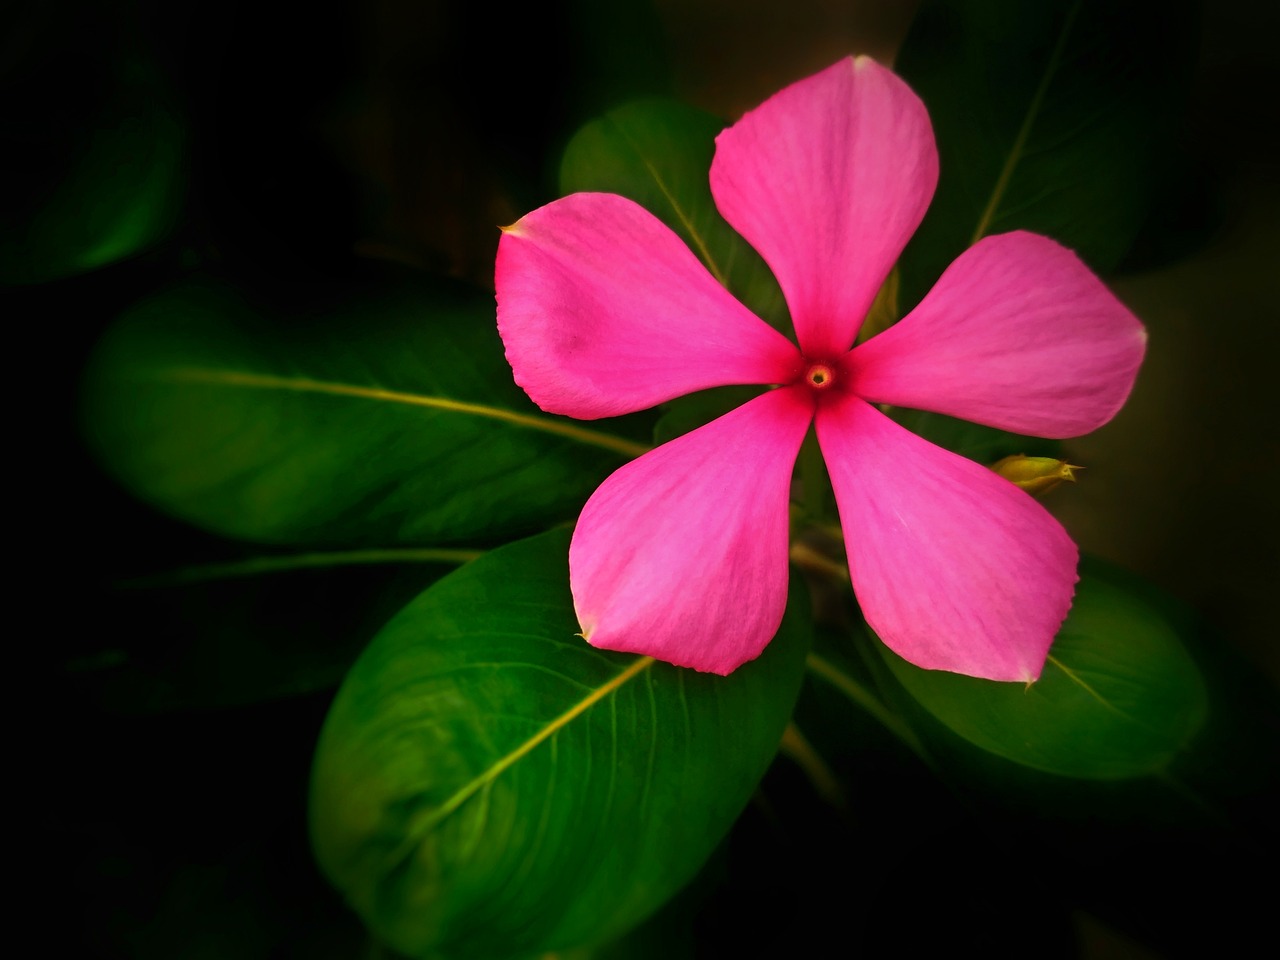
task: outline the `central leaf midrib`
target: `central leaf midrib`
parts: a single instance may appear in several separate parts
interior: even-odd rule
[[[1067,13],[1054,48],[1046,62],[1045,70],[1029,104],[1020,127],[994,185],[988,202],[980,217],[970,241],[970,247],[982,239],[996,217],[1014,171],[1024,152],[1031,129],[1038,115],[1048,89],[1060,62],[1076,17],[1081,7],[1082,0],[1076,0]]]
[[[645,656],[637,659],[624,670],[606,682],[593,689],[584,697],[549,722],[520,744],[492,763],[483,771],[456,791],[441,804],[426,811],[418,822],[410,826],[399,852],[400,856],[406,855],[421,838],[463,805],[469,799],[543,742],[602,700],[650,668],[655,662],[654,658]]]
[[[525,414],[499,407],[431,395],[404,392],[304,377],[289,377],[226,369],[194,367],[173,367],[156,370],[155,379],[182,382],[196,382],[236,388],[291,391],[387,402],[423,407],[502,422],[567,438],[588,445],[635,457],[649,451],[649,446],[571,423],[532,414]]]
[[[1097,690],[1074,671],[1052,655],[1048,655],[1045,660],[1059,669],[1067,678],[1078,686],[1104,708],[1137,727],[1152,732],[1159,733],[1163,732],[1123,710]]]
[[[655,163],[651,161],[641,149],[639,144],[631,138],[625,128],[618,124],[619,134],[632,149],[657,187],[669,204],[673,212],[698,250],[703,262],[721,286],[728,287],[727,278],[711,254],[707,241],[695,227],[692,220],[678,201],[659,172]]]

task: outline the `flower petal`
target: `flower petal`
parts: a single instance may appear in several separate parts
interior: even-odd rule
[[[909,87],[890,71],[864,56],[846,59],[779,92],[719,135],[711,173],[711,189],[720,212],[769,263],[785,294],[803,352],[812,359],[829,359],[848,350],[884,279],[923,216],[936,187],[938,171],[937,151],[925,106]]]
[[[543,410],[587,420],[637,411],[699,389],[730,384],[773,384],[795,378],[800,360],[795,346],[733,298],[668,227],[636,203],[616,195],[582,193],[563,198],[528,214],[503,232],[496,261],[497,323],[517,382]]]
[[[928,443],[850,393],[819,406],[816,429],[837,498],[855,592],[868,623],[892,650],[922,668],[947,670],[995,680],[1030,680],[1038,678],[1051,642],[1071,606],[1079,551],[1060,524],[1029,495],[980,465]]]
[[[1119,410],[1131,390],[1145,351],[1146,334],[1142,324],[1071,251],[1047,238],[1022,231],[985,238],[959,256],[920,304],[896,325],[856,347],[852,354],[853,390],[868,400],[939,412],[1017,432],[1052,438],[1076,437],[1103,425]]]
[[[714,421],[649,452],[613,473],[586,503],[576,527],[569,554],[571,588],[583,635],[596,647],[646,654],[677,665],[725,675],[762,652],[779,627],[786,604],[788,569],[789,488],[793,466],[812,415],[812,399],[808,390],[792,387],[767,392]]]

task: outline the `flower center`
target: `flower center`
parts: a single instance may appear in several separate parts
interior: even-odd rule
[[[810,388],[821,392],[831,387],[835,381],[835,371],[831,365],[819,362],[810,364],[804,374],[804,380]]]

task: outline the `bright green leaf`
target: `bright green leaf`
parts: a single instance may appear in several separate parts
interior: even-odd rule
[[[496,550],[436,583],[390,622],[356,663],[334,704],[318,745],[313,778],[311,821],[315,852],[325,872],[379,937],[408,956],[495,960],[603,943],[638,923],[689,881],[733,823],[774,755],[802,680],[809,629],[802,595],[793,598],[782,628],[761,658],[724,679],[638,657],[595,650],[579,637],[567,584],[567,532],[555,531]]]
[[[128,489],[174,515],[219,534],[265,542],[357,546],[463,542],[536,529],[571,518],[606,474],[647,447],[611,431],[618,423],[585,425],[540,413],[514,383],[495,330],[492,295],[451,288],[429,290],[406,284],[342,302],[323,315],[285,323],[262,315],[224,284],[190,283],[138,304],[119,320],[100,346],[88,376],[84,401],[87,435],[100,458]]]
[[[616,193],[638,202],[673,229],[683,239],[717,279],[756,314],[783,330],[790,324],[781,291],[761,257],[721,217],[713,202],[708,179],[716,135],[725,127],[724,122],[697,109],[674,102],[653,100],[631,102],[580,128],[567,147],[561,164],[561,192],[595,191]]]
[[[1053,773],[1089,779],[1117,779],[1162,771],[1201,727],[1206,715],[1206,692],[1198,669],[1180,642],[1177,627],[1160,611],[1110,577],[1084,571],[1070,613],[1054,643],[1041,678],[1033,684],[1002,683],[914,667],[881,646],[882,653],[899,681],[931,714],[964,739],[1017,763]]]
[[[1147,212],[1170,151],[1178,96],[1194,60],[1194,43],[1186,27],[1195,19],[1148,0],[1090,4],[1079,0],[932,0],[923,4],[896,61],[896,68],[929,107],[942,164],[938,189],[925,220],[902,258],[904,308],[912,306],[958,254],[981,236],[1023,228],[1046,235],[1076,250],[1094,270],[1110,271],[1129,249]]]

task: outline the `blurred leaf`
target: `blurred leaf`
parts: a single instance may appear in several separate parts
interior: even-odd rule
[[[647,446],[608,431],[616,424],[587,426],[538,412],[514,383],[495,330],[492,295],[453,287],[433,289],[405,285],[352,299],[289,329],[278,318],[261,316],[235,289],[207,282],[189,283],[144,301],[125,313],[102,341],[87,378],[84,406],[89,440],[102,461],[130,490],[177,517],[223,535],[275,543],[389,546],[467,541],[533,530],[570,519],[606,473]]]
[[[365,644],[404,603],[464,561],[469,552],[424,548],[402,548],[397,550],[255,555],[236,560],[180,567],[158,575],[109,583],[94,601],[96,620],[111,627],[85,637],[77,650],[60,649],[66,682],[78,698],[119,714],[221,708],[335,689]]]
[[[590,0],[571,0],[564,25],[572,35],[571,51],[576,57],[578,75],[569,92],[582,112],[575,115],[579,121],[627,99],[643,96],[668,95],[671,87],[667,37],[658,10],[650,0],[616,0],[606,5]],[[545,21],[547,12],[540,10],[539,17]]]
[[[762,258],[721,218],[710,193],[709,174],[716,136],[725,126],[724,122],[697,109],[674,102],[648,100],[629,103],[582,127],[568,144],[562,161],[560,182],[563,194],[582,191],[617,193],[638,202],[673,229],[725,287],[760,317],[782,330],[789,329],[789,319],[780,289]]]
[[[958,254],[981,236],[1023,228],[1052,237],[1077,252],[1097,272],[1112,270],[1134,241],[1168,161],[1179,95],[1195,60],[1192,4],[1130,0],[1110,4],[1057,0],[1029,4],[1015,0],[925,0],[897,58],[896,69],[926,102],[933,122],[941,160],[940,184],[925,220],[902,258],[904,309],[914,305]]]
[[[1053,646],[1041,678],[1033,684],[999,683],[946,672],[918,669],[880,645],[884,658],[907,691],[936,718],[966,740],[1017,763],[1056,774],[1091,779],[1117,779],[1163,771],[1201,728],[1207,714],[1206,692],[1199,671],[1181,644],[1175,624],[1142,598],[1111,579],[1083,570],[1073,606]]]
[[[0,232],[0,282],[19,284],[39,283],[92,270],[133,255],[155,243],[175,222],[182,200],[186,132],[154,67],[140,61],[120,64],[113,96],[79,133],[80,141],[69,148],[76,161],[53,180],[47,170],[34,172],[48,181],[12,183],[21,193],[8,199]]]
[[[1059,441],[1025,436],[932,412],[893,407],[889,413],[895,420],[915,433],[944,448],[988,466],[1007,456],[1018,455],[1054,457],[1058,455],[1062,445]]]
[[[367,648],[338,695],[317,747],[311,813],[313,843],[321,866],[379,937],[408,956],[494,959],[601,944],[635,925],[688,883],[730,827],[774,755],[800,685],[809,631],[803,594],[795,589],[782,629],[761,658],[724,679],[628,655],[597,651],[579,638],[567,582],[567,532],[554,531],[492,552],[439,582],[402,611]]]
[[[762,387],[733,385],[700,391],[678,398],[663,405],[663,413],[654,425],[654,444],[661,444],[691,431],[727,413],[763,392]]]

